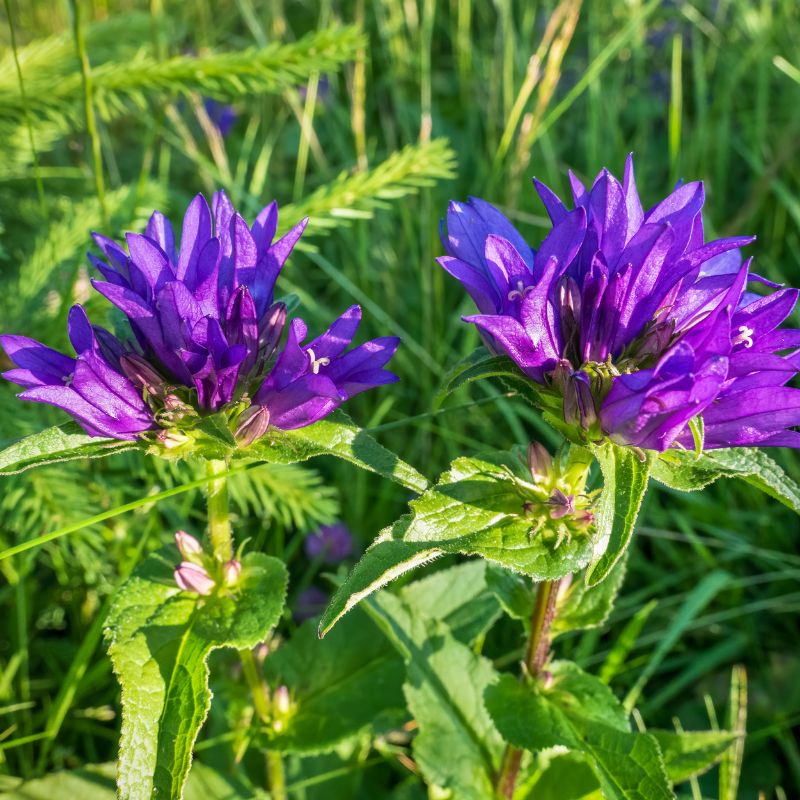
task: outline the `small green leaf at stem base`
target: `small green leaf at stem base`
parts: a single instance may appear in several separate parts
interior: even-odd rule
[[[204,597],[178,590],[172,575],[174,551],[171,547],[150,556],[121,588],[109,613],[107,635],[112,663],[122,688],[123,717],[118,770],[118,789],[121,800],[144,800],[156,796],[173,800],[180,798],[190,768],[193,745],[210,707],[207,660],[211,651],[220,647],[249,648],[261,642],[279,619],[284,605],[288,577],[284,564],[277,559],[253,552],[243,558],[241,575],[235,587]]]

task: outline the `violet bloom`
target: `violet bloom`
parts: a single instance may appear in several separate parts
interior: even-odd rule
[[[800,330],[778,328],[796,304],[797,290],[782,289],[749,271],[750,261],[742,262],[737,249],[752,242],[753,237],[736,237],[705,242],[702,219],[703,185],[699,181],[682,185],[645,213],[639,198],[629,156],[622,183],[603,169],[588,191],[570,172],[574,208],[569,210],[549,188],[534,180],[553,227],[536,252],[497,209],[479,199],[449,205],[444,243],[449,254],[438,261],[464,285],[481,313],[464,319],[477,325],[489,349],[510,357],[527,377],[541,385],[544,405],[561,408],[565,422],[590,440],[607,436],[621,444],[662,451],[674,444],[691,447],[690,420],[703,415],[706,448],[782,445],[800,447],[800,433],[790,429],[800,424],[800,390],[785,387],[800,368]],[[780,290],[762,298],[745,290],[750,281]]]
[[[299,623],[312,618],[316,617],[322,613],[326,606],[329,598],[327,593],[317,586],[311,585],[299,593],[295,602],[293,614],[295,621]]]
[[[349,557],[353,551],[353,537],[347,526],[341,523],[330,525],[323,525],[315,532],[307,536],[304,541],[305,552],[309,559],[322,558],[327,564],[335,564]]]
[[[204,109],[211,120],[217,127],[222,137],[227,137],[238,117],[238,114],[233,106],[210,98],[205,98],[203,102]]]
[[[93,237],[107,260],[88,256],[104,279],[92,281],[95,288],[126,315],[132,335],[122,342],[104,330],[91,327],[79,305],[70,313],[70,337],[78,357],[74,360],[25,337],[7,336],[0,340],[16,367],[3,376],[26,387],[23,398],[55,405],[69,411],[89,434],[131,439],[155,427],[165,445],[189,441],[186,433],[201,416],[222,411],[243,446],[264,434],[269,426],[286,430],[313,424],[359,392],[398,379],[384,368],[400,343],[396,337],[379,338],[347,351],[362,316],[358,306],[351,307],[320,336],[305,344],[306,326],[301,319],[292,319],[285,347],[279,347],[287,316],[285,304],[274,301],[275,280],[306,225],[305,219],[277,240],[278,210],[274,202],[262,210],[251,227],[236,213],[224,192],[214,194],[211,210],[202,194],[195,197],[186,211],[179,248],[169,221],[159,212],[153,213],[144,234],[126,234],[127,249],[98,233]]]

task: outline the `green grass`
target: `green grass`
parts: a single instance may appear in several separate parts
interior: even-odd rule
[[[536,414],[488,385],[464,389],[436,414],[431,405],[445,370],[477,345],[476,333],[458,321],[470,304],[433,261],[440,252],[438,225],[448,199],[479,195],[498,205],[536,242],[547,224],[529,180],[533,174],[564,193],[567,167],[589,179],[603,166],[620,171],[627,153],[634,150],[641,195],[654,203],[680,178],[706,180],[708,226],[712,235],[759,234],[751,249],[759,272],[774,280],[800,285],[800,26],[794,0],[705,2],[474,3],[469,0],[390,0],[308,3],[267,0],[80,2],[89,82],[83,81],[67,2],[9,3],[26,97],[20,93],[9,24],[0,25],[0,130],[5,141],[0,186],[0,327],[63,345],[66,309],[87,294],[83,259],[91,229],[136,229],[156,205],[177,218],[192,194],[224,186],[249,216],[273,197],[288,206],[283,223],[312,209],[307,248],[291,257],[281,285],[301,297],[312,330],[354,301],[365,306],[364,336],[399,332],[405,341],[394,362],[401,384],[356,399],[350,414],[429,477],[456,455],[545,435]],[[708,727],[707,698],[723,723],[733,664],[746,667],[750,701],[740,797],[800,795],[800,754],[793,732],[800,720],[797,521],[784,507],[737,484],[723,484],[695,496],[651,490],[613,623],[618,631],[651,599],[657,602],[626,653],[614,653],[612,637],[594,632],[564,640],[563,649],[593,668],[617,659],[612,685],[622,695],[632,691],[649,725]],[[3,481],[0,502],[0,549],[69,529],[58,539],[0,562],[0,773],[22,777],[112,759],[116,744],[118,691],[99,639],[106,600],[139,557],[179,527],[202,528],[202,494],[184,485],[200,477],[187,467],[146,466],[140,456],[124,454],[105,462],[57,467]],[[290,554],[294,580],[307,576],[297,534],[340,511],[364,544],[399,513],[406,499],[395,487],[344,465],[322,462],[312,466],[335,491],[309,515],[318,490],[307,470],[288,507],[259,501],[292,475],[246,478],[237,502],[238,523],[268,552]],[[6,385],[0,388],[0,437],[11,439],[59,418],[40,407],[19,405]],[[306,35],[335,23],[343,33],[326,44],[325,77],[296,66]],[[222,138],[202,110],[203,94],[233,103],[239,116],[230,135]],[[265,69],[252,72],[240,53],[255,47]],[[783,452],[779,460],[797,477],[800,458]],[[338,764],[325,756],[316,771],[337,774]],[[703,797],[719,796],[715,781],[703,781]],[[108,311],[103,301],[88,301],[98,320]],[[149,496],[153,499],[124,515],[116,512]],[[196,55],[204,69],[184,70]]]

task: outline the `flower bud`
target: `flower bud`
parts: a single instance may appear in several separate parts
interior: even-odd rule
[[[564,418],[567,423],[573,425],[578,425],[584,430],[588,430],[597,423],[597,413],[588,375],[583,372],[579,371],[573,373],[567,381],[564,390],[563,406]]]
[[[550,515],[551,519],[560,519],[568,516],[572,516],[575,512],[575,499],[574,495],[567,495],[559,489],[555,488],[547,502],[551,507]]]
[[[543,689],[547,690],[551,689],[554,684],[554,677],[552,673],[548,671],[546,671],[541,674],[541,678]]]
[[[238,425],[234,435],[238,444],[244,448],[251,444],[265,434],[269,426],[270,416],[267,406],[252,405],[236,418]]]
[[[175,543],[182,557],[186,561],[195,561],[197,556],[202,556],[203,552],[203,548],[198,540],[184,531],[179,531],[175,533]]]
[[[161,430],[155,435],[159,442],[168,450],[174,449],[182,446],[191,441],[190,437],[186,434],[178,430],[171,429],[169,430]]]
[[[259,344],[259,350],[260,358],[264,361],[270,358],[273,354],[280,341],[287,317],[287,306],[283,303],[279,302],[272,305],[265,313],[259,328],[262,332]]]
[[[546,448],[540,442],[531,442],[528,447],[527,454],[527,459],[532,478],[534,483],[539,483],[545,480],[551,473],[553,466],[552,458]]]
[[[241,564],[237,559],[232,559],[224,565],[223,572],[226,586],[233,586],[238,582],[241,572]]]
[[[164,392],[166,385],[164,378],[142,357],[135,353],[130,353],[120,357],[119,361],[121,370],[136,387],[152,396],[160,396]]]
[[[291,709],[291,700],[289,690],[286,685],[280,685],[275,690],[273,697],[274,709],[277,715],[285,716]]]
[[[182,590],[196,593],[202,595],[209,595],[213,591],[215,584],[213,580],[203,567],[188,561],[183,561],[174,572],[174,577],[177,584]]]

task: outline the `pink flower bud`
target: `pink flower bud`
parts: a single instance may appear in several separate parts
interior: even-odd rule
[[[164,378],[142,357],[134,353],[130,353],[120,357],[120,367],[123,372],[136,387],[152,396],[158,396],[163,393],[165,386]]]
[[[553,464],[551,456],[545,447],[540,442],[531,442],[528,448],[527,455],[528,463],[533,481],[538,483],[546,479],[552,470]]]
[[[161,444],[167,449],[173,449],[184,445],[190,441],[190,437],[178,430],[162,430],[157,433],[156,437]]]
[[[269,409],[265,406],[252,405],[239,416],[237,421],[238,425],[234,434],[237,442],[241,447],[246,447],[265,434],[268,428],[270,419]]]
[[[276,688],[273,696],[274,708],[277,715],[285,716],[291,709],[291,700],[289,691],[287,685],[281,685]]]
[[[203,554],[203,548],[198,540],[184,531],[179,531],[175,533],[175,543],[181,555],[184,560],[196,560],[192,558]]]
[[[202,595],[209,595],[213,591],[215,584],[213,580],[204,568],[196,564],[184,560],[174,572],[174,577],[177,584],[182,590],[196,593]]]
[[[554,677],[552,673],[548,671],[546,671],[541,674],[543,688],[547,690],[551,689],[554,684]]]
[[[241,564],[237,559],[232,559],[224,565],[223,573],[224,571],[225,584],[228,586],[233,586],[238,582],[241,572]]]

